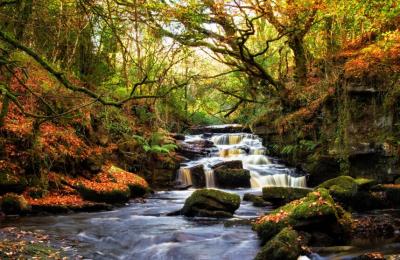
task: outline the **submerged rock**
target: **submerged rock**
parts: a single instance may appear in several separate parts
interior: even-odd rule
[[[276,235],[264,245],[257,255],[255,260],[283,260],[281,259],[290,260],[296,260],[300,255],[302,251],[302,245],[301,240],[298,233],[290,227],[287,227],[283,229]]]
[[[263,195],[263,199],[267,201],[269,201],[276,204],[284,204],[289,202],[295,200],[305,197],[312,190],[303,188],[285,187],[265,187],[262,189]]]
[[[223,188],[247,188],[251,187],[250,178],[251,178],[250,173],[248,170],[242,169],[234,169],[228,168],[224,166],[222,166],[215,169],[214,172],[215,179],[218,187]]]
[[[335,237],[337,241],[341,241],[347,238],[350,229],[351,221],[350,215],[334,202],[328,191],[325,189],[321,188],[309,193],[305,198],[293,201],[273,211],[269,214],[259,218],[256,222],[253,227],[264,244],[283,229],[286,227],[291,226],[296,230],[300,230],[310,232],[317,230],[320,232],[326,233]]]
[[[232,217],[234,212],[239,208],[240,204],[240,198],[238,195],[217,190],[211,189],[203,189],[199,190],[195,190],[190,197],[186,199],[184,206],[181,210],[181,214],[190,217],[198,216],[199,217],[212,217],[221,218]]]
[[[262,196],[263,195],[258,195],[250,193],[245,193],[243,197],[243,201],[249,201],[253,202],[253,206],[257,207],[261,207],[272,206],[272,203],[264,200]]]

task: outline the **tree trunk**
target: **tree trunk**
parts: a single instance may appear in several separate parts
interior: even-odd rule
[[[307,72],[308,72],[307,67],[307,62],[306,55],[304,47],[304,42],[303,37],[297,35],[293,35],[293,36],[289,38],[289,46],[292,50],[294,54],[295,64],[295,73],[294,77],[296,82],[297,83],[302,86],[306,86]]]

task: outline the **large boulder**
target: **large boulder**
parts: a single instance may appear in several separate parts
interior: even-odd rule
[[[349,176],[339,176],[339,177],[332,179],[326,181],[319,185],[318,188],[323,188],[328,189],[332,196],[336,199],[340,201],[345,201],[353,197],[357,193],[358,189],[358,185],[354,178],[353,178]]]
[[[78,184],[78,190],[82,198],[86,200],[97,202],[103,202],[113,204],[119,204],[127,202],[131,196],[130,190],[128,186],[124,184],[117,183],[111,182],[98,182],[87,180],[80,180]]]
[[[281,259],[290,260],[296,260],[300,255],[302,251],[302,245],[301,240],[298,233],[290,227],[288,227],[281,230],[278,234],[265,244],[256,256],[255,260],[283,260]]]
[[[262,190],[263,194],[263,198],[265,201],[269,201],[275,204],[279,204],[280,205],[285,204],[291,201],[299,199],[305,197],[310,191],[310,189],[303,188],[285,187],[264,187]]]
[[[181,214],[190,217],[198,216],[201,217],[206,217],[227,218],[232,217],[234,212],[239,208],[240,204],[240,198],[238,195],[217,190],[213,189],[203,189],[199,190],[195,190],[190,197],[186,199],[184,206],[181,210]]]
[[[218,187],[223,188],[247,188],[251,187],[250,178],[251,178],[250,173],[248,170],[242,169],[234,169],[228,168],[224,166],[222,166],[215,169],[214,172],[215,179]]]
[[[359,178],[355,179],[349,176],[340,176],[333,179],[328,180],[319,185],[318,187],[328,189],[334,199],[339,202],[343,206],[350,209],[359,211],[383,208],[388,204],[384,201],[382,196],[378,193],[371,191],[377,181],[371,179]]]
[[[118,204],[127,202],[131,197],[142,197],[149,191],[149,187],[146,181],[138,175],[128,172],[111,164],[107,164],[102,167],[102,171],[92,178],[88,179],[80,178],[76,179],[66,178],[65,181],[68,185],[78,190],[82,198],[86,200],[98,202],[103,202],[113,204]]]
[[[145,195],[149,190],[149,186],[145,179],[133,173],[124,170],[114,165],[109,164],[103,166],[101,172],[96,176],[96,180],[103,182],[111,182],[129,186],[130,191],[130,195],[132,198],[141,197]]]
[[[293,201],[273,211],[269,214],[259,218],[256,222],[253,227],[264,244],[272,238],[284,228],[290,226],[297,230],[312,232],[316,230],[330,235],[339,241],[344,240],[348,235],[350,229],[351,221],[350,215],[334,202],[327,189],[321,188],[309,193],[305,198]]]

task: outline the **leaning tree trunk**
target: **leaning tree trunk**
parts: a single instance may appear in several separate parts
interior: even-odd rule
[[[289,46],[292,50],[294,54],[295,64],[295,73],[294,77],[296,82],[297,83],[302,86],[306,85],[307,73],[307,62],[306,55],[304,47],[304,41],[302,36],[297,35],[293,35],[293,36],[289,38]]]

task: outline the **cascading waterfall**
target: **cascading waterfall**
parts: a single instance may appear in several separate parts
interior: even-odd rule
[[[208,168],[204,170],[205,172],[206,182],[206,186],[207,188],[211,188],[216,187],[214,176],[214,172],[213,169],[209,168]]]
[[[196,136],[191,136],[192,139],[206,139],[211,141],[217,146],[217,151],[209,157],[205,157],[189,163],[190,166],[203,165],[206,183],[207,188],[216,187],[216,183],[214,177],[214,171],[210,168],[217,162],[233,160],[241,160],[243,163],[243,168],[250,171],[251,179],[251,188],[259,188],[267,186],[300,187],[306,187],[306,180],[305,176],[299,176],[294,169],[291,170],[281,165],[272,162],[266,155],[266,149],[262,144],[262,139],[256,135],[245,133],[236,133],[234,134],[217,134],[209,138],[204,137],[200,135]],[[190,169],[187,165],[179,170],[177,181],[186,186],[192,185],[192,178]]]
[[[191,186],[193,184],[192,181],[191,170],[188,168],[180,168],[178,172],[177,182],[184,186]]]

